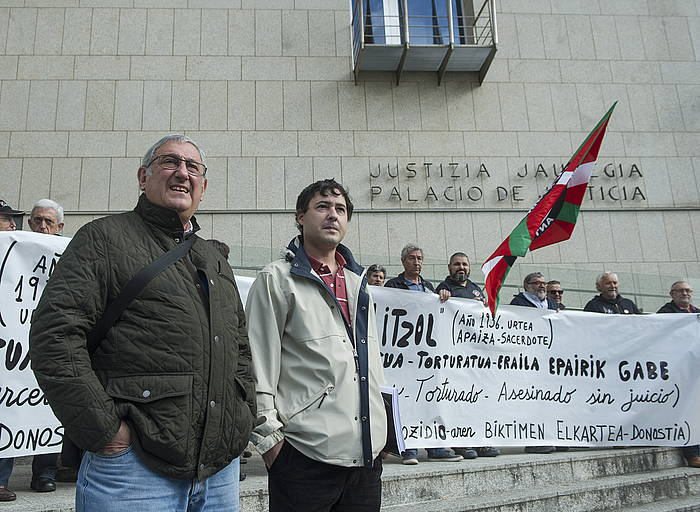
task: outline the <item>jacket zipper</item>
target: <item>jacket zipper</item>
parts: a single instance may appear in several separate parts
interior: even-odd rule
[[[328,395],[334,390],[334,386],[329,386],[323,393],[320,400],[318,405],[317,408],[320,408],[323,402]]]

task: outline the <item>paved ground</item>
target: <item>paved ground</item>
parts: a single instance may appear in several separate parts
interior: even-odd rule
[[[31,458],[22,458],[16,464],[11,478],[9,487],[18,494],[17,501],[4,503],[0,502],[0,512],[53,512],[70,510],[74,507],[75,484],[57,482],[57,491],[49,493],[37,493],[30,490],[31,470]],[[403,466],[397,458],[391,457],[385,461],[384,472],[385,476],[416,472],[429,466],[433,470],[439,473],[441,469],[452,468],[454,464],[483,464],[494,461],[502,461],[505,465],[510,461],[524,462],[542,457],[558,456],[557,454],[547,455],[536,455],[524,454],[520,448],[505,448],[502,456],[496,459],[478,459],[456,463],[436,463],[422,462],[417,466]],[[241,492],[252,491],[266,488],[266,472],[261,457],[255,453],[241,469],[247,474],[246,480],[241,483]],[[421,456],[425,458],[425,453],[421,451]]]

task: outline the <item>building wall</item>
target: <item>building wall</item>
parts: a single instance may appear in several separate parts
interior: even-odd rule
[[[426,247],[427,277],[442,278],[447,257],[459,249],[472,255],[475,281],[483,279],[477,267],[509,232],[554,176],[551,168],[564,164],[613,101],[618,101],[599,159],[598,174],[571,241],[530,254],[512,270],[507,283],[517,285],[524,274],[537,268],[569,288],[591,290],[595,274],[607,269],[620,271],[623,293],[666,293],[672,280],[688,277],[700,287],[700,2],[692,0],[497,0],[499,49],[483,85],[472,75],[449,75],[439,87],[434,74],[407,74],[397,86],[393,74],[363,74],[355,85],[351,67],[349,0],[0,0],[0,197],[27,210],[35,199],[51,196],[67,209],[67,235],[95,216],[132,208],[138,194],[135,177],[140,157],[152,142],[168,132],[184,132],[199,142],[208,154],[209,186],[200,217],[204,235],[218,237],[233,246],[232,265],[256,267],[272,260],[295,232],[292,213],[299,188],[321,177],[335,177],[349,186],[358,210],[347,239],[365,264],[381,262],[397,272],[400,248],[409,241]],[[649,311],[661,305],[661,298],[636,297]],[[576,307],[591,295],[586,290],[566,297]],[[479,199],[464,198],[475,186],[483,192]],[[448,200],[460,186],[463,200]],[[394,186],[402,199],[389,195]],[[613,178],[601,173],[606,164]]]

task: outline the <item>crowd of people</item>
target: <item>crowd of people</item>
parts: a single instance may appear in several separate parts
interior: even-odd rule
[[[238,511],[240,455],[250,440],[261,454],[268,471],[269,507],[270,511],[380,510],[382,459],[387,423],[379,385],[384,381],[370,284],[437,294],[442,302],[454,297],[486,301],[482,289],[471,280],[468,254],[456,252],[447,263],[448,277],[435,287],[422,277],[423,249],[409,244],[401,252],[402,273],[388,281],[384,266],[371,265],[366,273],[343,242],[355,208],[344,186],[330,178],[307,185],[298,195],[294,216],[299,233],[288,244],[284,257],[264,267],[251,286],[244,311],[236,282],[221,245],[197,236],[199,228],[195,215],[208,186],[204,151],[184,135],[168,135],[148,148],[136,173],[141,194],[133,211],[94,220],[78,230],[63,254],[38,303],[30,328],[30,352],[35,376],[64,431],[64,454],[71,445],[81,461],[77,475],[76,511],[143,510]],[[511,304],[561,310],[563,289],[559,281],[547,281],[541,273],[530,273]],[[587,303],[585,310],[619,314],[639,314],[633,302],[619,296],[617,275],[605,272],[595,283],[600,294]],[[63,229],[63,209],[53,201],[40,200],[33,206],[28,223],[32,231],[56,235]],[[452,461],[500,455],[497,448],[483,446],[428,449],[428,461]],[[31,488],[42,493],[55,490],[56,455],[35,457]],[[698,312],[691,304],[692,290],[684,280],[673,284],[670,302],[661,309],[670,312]],[[0,200],[0,230],[15,230],[21,213]],[[0,460],[0,501],[17,498],[7,486],[13,460]],[[418,450],[406,450],[403,464],[418,464]],[[691,465],[700,465],[697,448],[687,454]],[[549,453],[554,447],[533,447],[536,453]]]
[[[467,254],[460,252],[453,253],[447,264],[448,276],[435,287],[421,276],[424,257],[423,250],[416,245],[408,244],[401,250],[401,263],[405,270],[396,277],[386,281],[387,273],[385,267],[375,263],[367,268],[368,284],[439,294],[442,301],[452,297],[472,299],[486,304],[486,297],[481,288],[470,279],[470,262]],[[522,283],[522,291],[512,297],[509,305],[540,308],[559,311],[567,309],[563,302],[564,288],[559,280],[547,280],[541,272],[533,272],[526,275]],[[590,299],[584,307],[584,311],[608,314],[643,314],[637,305],[631,300],[619,294],[619,278],[614,272],[604,272],[597,277],[595,286],[599,294]],[[691,302],[693,290],[687,281],[676,281],[671,286],[669,294],[672,300],[661,307],[657,313],[696,313],[700,312]],[[491,447],[477,447],[473,448],[455,447],[451,452],[443,448],[426,450],[428,461],[458,461],[480,457],[493,457],[500,454],[498,449]],[[697,445],[683,448],[689,466],[700,468],[700,450]],[[548,454],[557,451],[567,451],[567,447],[557,446],[528,446],[524,449],[528,453]],[[402,454],[403,463],[409,465],[418,464],[417,450],[409,449]]]

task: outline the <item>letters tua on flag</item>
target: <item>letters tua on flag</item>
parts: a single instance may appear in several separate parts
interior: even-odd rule
[[[617,102],[615,102],[580,146],[557,179],[545,192],[511,233],[485,262],[481,267],[485,277],[485,290],[487,294],[489,308],[493,314],[498,306],[500,288],[517,257],[525,256],[527,252],[569,239],[573,231],[584,195],[611,115]]]

